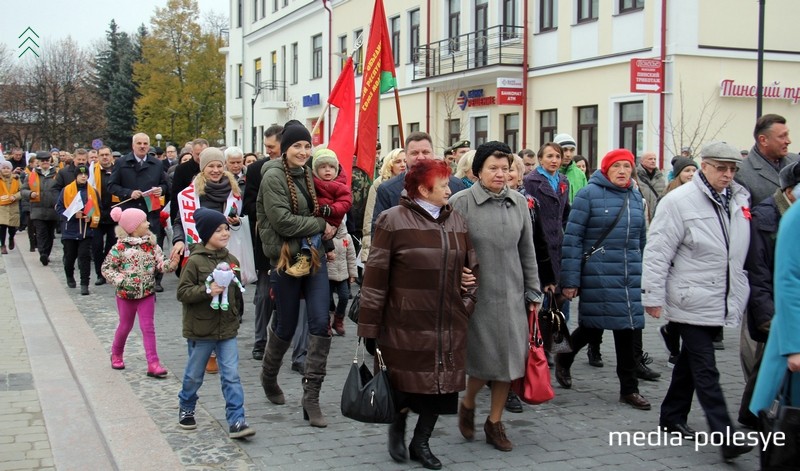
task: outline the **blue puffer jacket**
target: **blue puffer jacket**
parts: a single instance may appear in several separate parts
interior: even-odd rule
[[[612,330],[641,329],[645,326],[641,296],[642,254],[646,239],[646,231],[643,200],[640,192],[632,186],[626,189],[615,186],[598,170],[592,175],[587,186],[576,194],[568,219],[562,252],[561,287],[566,288],[580,287],[579,321],[581,326]],[[613,223],[620,210],[625,211],[617,224],[582,268],[581,263],[583,253],[596,243],[607,227]],[[626,192],[630,192],[627,207],[623,208]]]

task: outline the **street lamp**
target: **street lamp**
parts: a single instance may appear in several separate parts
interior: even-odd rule
[[[256,153],[256,137],[254,117],[254,111],[255,103],[261,91],[266,87],[261,85],[260,82],[258,85],[254,85],[248,82],[242,82],[254,89],[255,93],[251,99],[251,152]]]
[[[155,137],[157,141],[157,147],[160,147],[161,145],[161,139],[164,137],[159,133],[157,133]]]

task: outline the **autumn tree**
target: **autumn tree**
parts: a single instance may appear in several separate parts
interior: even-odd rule
[[[224,58],[219,50],[223,45],[219,32],[210,27],[205,29],[198,23],[199,12],[196,0],[169,0],[165,8],[157,8],[151,20],[150,34],[142,40],[142,57],[140,62],[134,64],[133,74],[140,96],[136,99],[135,110],[138,130],[153,136],[157,133],[165,135],[168,142],[179,143],[198,137],[203,137],[213,142],[222,138],[224,134],[225,81]]]

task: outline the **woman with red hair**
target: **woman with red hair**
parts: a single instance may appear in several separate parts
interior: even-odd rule
[[[470,240],[465,219],[448,205],[450,169],[442,160],[418,160],[405,176],[405,191],[399,205],[381,213],[375,222],[371,250],[365,269],[360,308],[358,335],[376,343],[386,362],[398,409],[397,419],[389,428],[388,447],[391,458],[402,463],[409,458],[419,461],[427,469],[441,469],[442,464],[430,450],[429,439],[440,414],[453,414],[457,413],[458,393],[466,388],[465,372],[467,328],[476,300],[477,283],[465,290],[461,290],[461,274],[464,267],[477,271],[477,259]],[[404,437],[408,410],[420,415],[407,451]]]

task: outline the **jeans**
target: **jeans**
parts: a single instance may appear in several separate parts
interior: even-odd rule
[[[116,224],[107,224],[101,223],[94,231],[92,239],[92,256],[94,264],[95,272],[98,278],[102,277],[101,271],[101,267],[106,255],[117,241],[115,230]]]
[[[138,299],[125,299],[118,297],[116,298],[119,317],[120,321],[115,333],[111,351],[115,355],[122,355],[125,347],[128,336],[133,327],[136,316],[138,311],[139,322],[139,326],[142,333],[142,338],[148,364],[158,362],[159,358],[157,353],[154,320],[155,300],[155,295],[151,295],[144,298]]]
[[[198,397],[197,393],[203,383],[206,365],[212,352],[216,352],[217,362],[219,371],[222,393],[226,403],[226,420],[230,426],[244,419],[244,395],[238,370],[238,349],[236,337],[224,340],[203,340],[187,339],[188,353],[188,360],[184,374],[182,388],[178,396],[181,409],[194,411]]]
[[[301,371],[304,370],[305,360],[307,355],[308,345],[308,334],[309,336],[307,304],[305,300],[301,299],[299,303],[298,317],[298,321],[296,329],[292,338],[292,364],[301,367]]]
[[[334,280],[329,281],[331,293],[330,305],[329,310],[335,312],[335,316],[341,318],[345,315],[350,295],[350,284],[349,279],[341,281],[332,281]],[[335,303],[333,297],[334,291],[337,295],[338,299],[338,303]]]
[[[272,270],[272,288],[275,295],[275,300],[277,319],[275,333],[281,340],[290,341],[294,335],[297,328],[300,309],[301,294],[305,297],[308,317],[307,321],[309,333],[316,336],[328,337],[330,291],[327,268],[327,262],[324,256],[319,258],[321,264],[317,272],[298,278],[293,277],[279,270]]]

